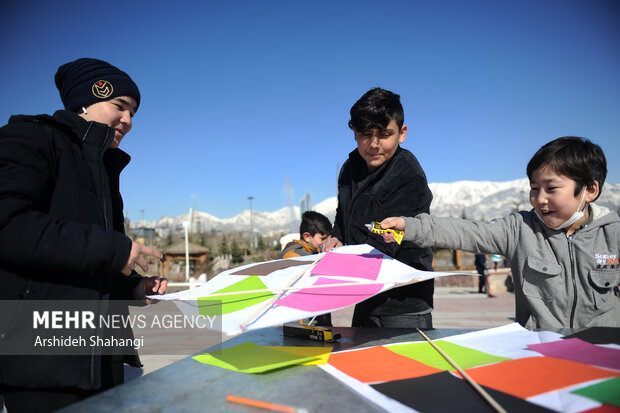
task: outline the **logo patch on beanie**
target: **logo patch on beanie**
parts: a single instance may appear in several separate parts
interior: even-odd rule
[[[99,98],[106,98],[112,95],[113,91],[113,87],[112,84],[105,80],[99,80],[92,85],[92,91],[93,95]]]

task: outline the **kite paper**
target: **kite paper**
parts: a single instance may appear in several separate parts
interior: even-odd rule
[[[570,335],[564,337],[565,339],[574,338],[578,338],[584,341],[594,344],[616,344],[620,345],[620,328],[608,327],[591,327],[586,329]]]
[[[476,392],[472,390],[470,383],[455,377],[446,371],[436,374],[412,379],[400,380],[371,386],[376,390],[394,399],[407,406],[424,413],[431,412],[443,413],[448,412],[487,412],[492,413],[496,411]],[[549,412],[553,411],[508,394],[485,387],[486,392],[507,411],[511,413],[522,412],[526,413]]]
[[[598,407],[588,410],[583,413],[618,413],[620,412],[620,408],[618,408],[608,404],[603,404]]]
[[[528,345],[531,349],[546,356],[554,357],[613,369],[620,370],[620,349],[607,348],[594,345],[575,338],[571,338],[554,342]]]
[[[303,289],[292,292],[285,297],[277,300],[276,305],[307,311],[316,312],[327,312],[334,308],[340,308],[348,306],[369,298],[380,291],[384,287],[378,283],[373,285],[357,285],[315,289]],[[344,281],[321,277],[312,285],[328,285],[338,283],[355,284],[355,281]]]
[[[435,341],[456,344],[496,356],[514,358],[484,366],[467,369],[468,374],[481,385],[508,411],[543,411],[537,409],[544,408],[560,412],[590,412],[601,407],[601,402],[610,403],[613,399],[596,400],[579,395],[575,391],[620,376],[620,371],[549,357],[542,356],[528,349],[527,345],[557,341],[560,335],[556,333],[545,331],[536,332],[527,330],[515,323],[510,325],[448,337]],[[474,389],[463,381],[457,373],[441,372],[430,366],[423,367],[411,366],[415,371],[415,377],[398,377],[399,372],[391,358],[384,355],[383,350],[392,347],[406,348],[410,344],[428,344],[420,336],[420,342],[400,343],[332,353],[328,364],[319,367],[348,386],[359,394],[390,412],[441,411],[484,411],[487,407]],[[616,396],[607,388],[587,392],[589,397],[601,391],[607,396]],[[452,410],[450,403],[460,400],[463,396],[462,404],[472,407],[464,410],[458,402]],[[451,349],[442,346],[451,357],[459,359],[459,354],[451,354]],[[604,404],[601,413],[612,407]],[[613,391],[618,385],[617,381],[611,383]],[[463,384],[457,390],[453,383]],[[370,357],[376,358],[379,362],[374,364]],[[482,404],[473,407],[475,400]],[[383,363],[389,367],[381,371]]]
[[[597,401],[615,406],[620,408],[620,377],[616,377],[616,378],[604,381],[597,384],[573,391],[573,393],[584,396]]]
[[[620,376],[620,372],[617,372],[553,357],[529,357],[515,360],[511,360],[492,365],[468,369],[466,371],[471,378],[478,383],[519,397],[526,398],[550,391],[592,380]]]
[[[177,305],[187,316],[208,315],[221,315],[213,327],[230,336],[249,330],[277,325],[312,317],[357,303],[375,294],[400,286],[441,276],[459,274],[420,271],[387,256],[370,246],[366,244],[340,247],[328,253],[305,256],[292,259],[271,261],[260,265],[251,264],[223,272],[199,287],[166,295],[152,296],[159,300],[178,300]],[[326,265],[319,266],[320,276],[312,275],[324,257],[329,257]],[[222,303],[220,314],[215,313],[216,305],[220,299]],[[354,271],[342,269],[341,263],[353,266]],[[274,268],[273,272],[264,275],[265,268]],[[233,293],[242,295],[214,295],[222,293]],[[337,283],[338,287],[320,287]],[[303,261],[306,265],[297,265]]]
[[[266,348],[281,351],[288,352],[301,357],[313,357],[317,359],[302,363],[302,365],[318,365],[327,363],[331,353],[332,349],[331,347],[311,347],[289,346],[265,346]]]
[[[344,276],[362,278],[370,280],[376,280],[380,270],[383,254],[348,254],[344,255],[328,252],[312,270],[312,274],[319,275]]]
[[[211,316],[232,313],[261,303],[273,297],[273,293],[268,291],[259,293],[250,293],[234,295],[227,295],[219,297],[216,299],[202,298],[198,298],[198,303],[199,313],[204,316]],[[217,291],[215,293],[225,293],[249,291],[260,289],[266,289],[266,286],[262,282],[258,276],[250,276],[230,286]]]
[[[301,364],[318,359],[318,357],[294,354],[292,351],[282,351],[257,345],[251,342],[247,342],[242,344],[216,352],[197,355],[192,358],[199,362],[246,373],[261,373],[272,370],[293,365]]]
[[[461,346],[477,350],[482,352],[513,359],[519,358],[536,356],[537,354],[528,349],[528,344],[535,344],[556,341],[561,338],[560,334],[554,332],[544,331],[530,331],[525,329],[517,323],[513,323],[507,325],[495,328],[458,335],[447,339],[441,339]],[[510,342],[510,346],[505,344]]]
[[[278,270],[294,266],[308,265],[308,261],[302,261],[294,259],[289,259],[285,260],[280,260],[246,266],[236,271],[231,273],[231,275],[247,275],[264,276]]]
[[[419,361],[437,369],[450,371],[456,369],[449,364],[440,353],[427,342],[421,342],[417,343],[400,344],[385,346],[390,350],[396,353]],[[433,342],[449,355],[458,366],[462,368],[467,368],[490,364],[501,361],[508,360],[508,358],[495,356],[487,353],[482,352],[441,340]]]
[[[373,383],[418,377],[441,372],[440,370],[404,356],[397,354],[383,346],[374,347],[356,350],[345,351],[332,354],[329,359],[329,364],[346,374],[364,383]]]

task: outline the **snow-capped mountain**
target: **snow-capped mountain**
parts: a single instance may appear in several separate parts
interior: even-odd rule
[[[439,216],[465,217],[476,220],[497,218],[518,210],[530,209],[529,198],[529,181],[525,178],[506,182],[472,181],[461,181],[450,183],[434,183],[428,184],[434,196],[431,206],[431,214]],[[285,207],[273,212],[252,211],[252,229],[264,234],[282,232],[295,232],[299,226],[300,208],[296,207]],[[250,231],[250,211],[246,210],[232,218],[221,219],[205,212],[194,211],[192,221],[192,231],[199,232],[215,230],[224,231]],[[153,222],[140,221],[132,222],[131,227],[148,227],[163,231],[182,229],[182,223],[189,220],[189,213],[174,217],[165,217]],[[615,185],[606,183],[597,204],[616,210],[620,207],[620,184]],[[337,198],[333,196],[315,205],[313,209],[325,215],[333,222],[337,206]]]

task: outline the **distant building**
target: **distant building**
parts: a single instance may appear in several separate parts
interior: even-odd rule
[[[179,241],[167,247],[163,250],[164,254],[164,261],[160,261],[159,268],[160,277],[170,278],[171,263],[176,262],[184,263],[187,258],[190,262],[190,273],[197,269],[199,273],[206,272],[207,262],[209,251],[207,248],[193,243],[187,243],[187,257],[186,254],[186,246],[185,241]]]
[[[155,237],[155,228],[138,227],[131,230],[131,234],[132,234],[136,242],[147,245],[152,245],[153,241]]]
[[[310,193],[307,193],[301,198],[300,203],[300,214],[303,214],[304,212],[312,210],[312,202]]]
[[[191,223],[190,232],[195,233],[202,233],[202,225],[201,221],[199,217],[195,217]]]

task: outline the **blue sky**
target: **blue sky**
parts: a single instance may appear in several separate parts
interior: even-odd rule
[[[4,124],[15,113],[50,113],[62,106],[52,78],[59,65],[83,56],[104,59],[129,73],[139,86],[143,98],[132,129],[120,147],[133,156],[121,182],[126,211],[131,219],[157,219],[165,215],[180,215],[192,207],[226,219],[250,207],[247,196],[254,196],[254,209],[273,211],[289,204],[285,184],[289,180],[294,204],[308,191],[316,203],[336,194],[337,169],[356,146],[348,126],[350,106],[368,89],[377,85],[400,94],[409,131],[404,147],[415,153],[432,183],[465,180],[505,181],[525,177],[525,165],[536,150],[550,139],[567,135],[586,136],[603,147],[609,162],[608,182],[620,184],[620,2],[614,0],[436,1],[204,1],[200,2],[131,0],[99,2],[8,0],[0,4],[0,119]]]

